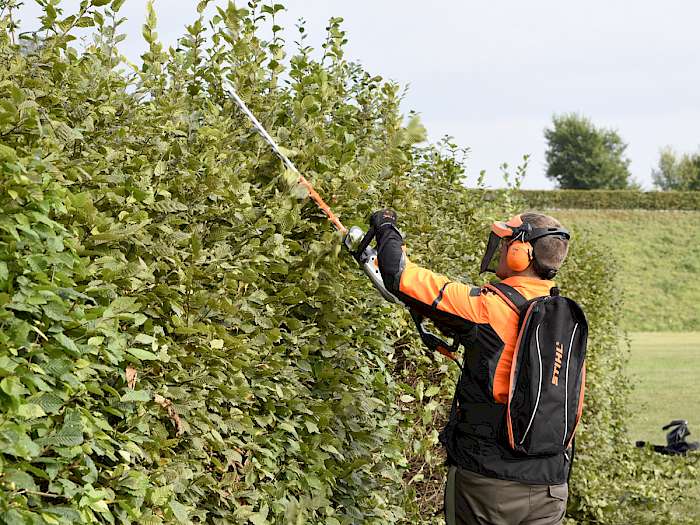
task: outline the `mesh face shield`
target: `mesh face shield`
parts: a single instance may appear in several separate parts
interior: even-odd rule
[[[542,237],[553,235],[559,236],[566,239],[570,239],[570,234],[567,229],[559,228],[533,228],[529,223],[523,223],[520,215],[517,215],[506,222],[498,221],[492,223],[488,241],[484,255],[481,262],[480,273],[488,272],[496,273],[502,251],[505,247],[507,243],[516,240],[533,243],[536,240]]]
[[[480,273],[488,272],[495,273],[499,263],[501,255],[502,247],[505,238],[499,236],[491,231],[484,255],[481,262],[480,269]]]
[[[523,224],[519,214],[506,222],[496,221],[491,225],[488,243],[480,267],[480,273],[488,272],[495,273],[499,263],[502,249],[504,248],[504,243],[518,234],[518,230]]]

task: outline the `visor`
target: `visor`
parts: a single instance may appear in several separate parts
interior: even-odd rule
[[[498,221],[492,223],[488,242],[480,268],[480,273],[488,272],[495,273],[499,263],[503,239],[512,238],[514,234],[523,224],[522,220],[520,215],[517,215],[506,222]]]
[[[553,235],[559,236],[566,239],[570,239],[570,234],[568,230],[561,228],[534,228],[529,224],[523,223],[521,215],[517,215],[506,222],[498,221],[492,223],[489,238],[480,268],[480,273],[488,272],[495,273],[499,263],[502,248],[504,240],[510,241],[515,240],[532,243],[536,240],[542,237]]]
[[[499,263],[501,254],[502,241],[506,237],[501,237],[491,231],[484,255],[481,262],[480,273],[488,272],[495,273]]]

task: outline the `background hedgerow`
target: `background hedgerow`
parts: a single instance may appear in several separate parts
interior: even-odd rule
[[[529,207],[539,209],[579,209],[602,210],[653,210],[662,211],[675,210],[696,211],[700,210],[700,191],[657,191],[623,190],[584,190],[561,189],[557,190],[519,190],[518,194]],[[490,199],[492,194],[498,194],[499,190],[482,190],[480,193]]]
[[[327,224],[225,94],[225,82],[231,82],[347,224],[364,224],[371,210],[387,205],[399,209],[413,259],[456,277],[474,280],[487,222],[514,212],[521,204],[509,193],[484,202],[463,189],[458,151],[448,143],[418,147],[426,134],[415,116],[406,121],[399,111],[401,89],[344,58],[341,19],[332,19],[319,56],[303,43],[288,60],[278,29],[265,41],[258,33],[283,6],[251,1],[245,10],[230,4],[188,26],[177,50],[163,49],[157,38],[152,6],[142,32],[149,46],[139,70],[131,70],[117,53],[120,0],[85,0],[77,13],[62,12],[59,2],[46,3],[40,31],[18,43],[12,26],[13,3],[3,2],[0,39],[0,515],[4,523],[280,523],[369,524],[438,522],[443,466],[436,435],[449,407],[456,370],[421,348],[405,312],[381,302]],[[676,493],[670,479],[685,462],[666,463],[624,444],[624,355],[617,346],[618,303],[600,249],[583,235],[577,239],[561,285],[582,304],[591,318],[590,386],[574,476],[570,515],[581,523],[630,523],[653,506],[653,517],[665,516]],[[94,27],[94,41],[80,53],[70,46],[74,27]]]

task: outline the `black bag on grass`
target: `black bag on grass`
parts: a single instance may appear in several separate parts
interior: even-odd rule
[[[662,430],[670,430],[667,434],[667,446],[657,445],[652,445],[654,451],[666,455],[686,455],[687,453],[700,450],[700,442],[687,442],[685,438],[691,434],[688,428],[688,424],[687,420],[674,420],[662,427]],[[641,448],[648,444],[644,441],[637,441],[636,446]]]

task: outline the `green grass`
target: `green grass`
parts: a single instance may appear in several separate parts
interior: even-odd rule
[[[660,428],[674,419],[687,419],[692,433],[688,441],[700,441],[700,211],[596,210],[556,210],[549,213],[575,232],[586,230],[608,249],[615,264],[619,290],[623,295],[622,327],[631,333],[631,353],[627,376],[634,386],[630,401],[632,415],[628,421],[630,446],[638,439],[657,444],[666,444],[666,435]],[[690,498],[675,508],[673,522],[679,522],[684,518],[700,525],[700,480],[693,480]],[[576,250],[575,238],[571,248]]]
[[[630,446],[637,440],[642,440],[656,444],[666,444],[665,432],[660,428],[674,419],[687,419],[692,436],[687,437],[688,441],[700,441],[700,332],[675,333],[667,332],[645,332],[631,334],[631,354],[628,373],[635,386],[631,398],[632,416],[629,421]],[[700,523],[700,480],[691,491],[691,497],[673,511],[679,515],[691,519],[692,523]]]
[[[609,249],[612,259],[618,266],[618,283],[624,298],[622,327],[630,331],[700,331],[700,211],[597,210],[558,210],[549,212],[572,230],[586,230],[593,234],[601,244]],[[571,249],[575,249],[575,238]]]
[[[660,428],[674,419],[687,419],[693,435],[690,439],[700,441],[700,332],[680,333],[659,332],[655,333],[631,333],[631,356],[629,366],[629,375],[635,386],[631,396],[633,415],[630,421],[630,440],[643,440],[665,445],[665,433]]]

